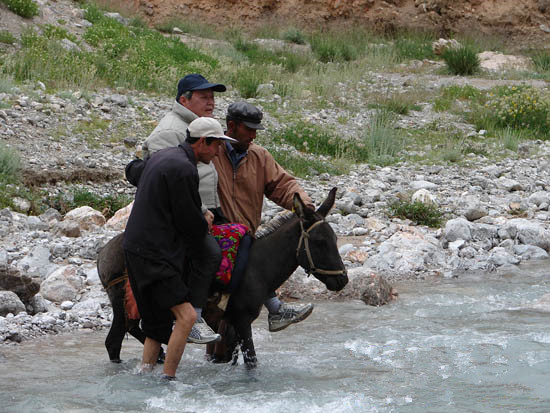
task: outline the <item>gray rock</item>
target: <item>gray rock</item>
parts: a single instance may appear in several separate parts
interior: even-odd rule
[[[5,290],[13,292],[24,302],[28,302],[40,289],[40,277],[33,277],[22,273],[16,268],[8,266],[4,269],[0,269],[0,290]]]
[[[389,283],[382,277],[378,275],[374,274],[370,274],[370,279],[366,287],[361,294],[361,299],[365,304],[373,306],[379,306],[384,305],[388,303],[397,297],[397,293]]]
[[[81,229],[79,223],[73,220],[63,220],[65,221],[58,222],[54,224],[53,233],[54,235],[70,237],[71,238],[77,238],[81,236]]]
[[[14,292],[10,291],[0,291],[0,316],[5,316],[10,313],[17,314],[26,311],[25,307],[19,298]]]
[[[78,274],[78,267],[70,265],[68,266],[61,267],[52,273],[47,279],[43,281],[40,288],[40,292],[44,298],[57,303],[60,303],[64,301],[72,301],[76,298],[77,294],[83,287],[83,282],[81,278]]]
[[[48,307],[49,301],[43,298],[41,294],[36,294],[30,299],[28,304],[27,307],[30,307],[31,311],[29,312],[32,314],[43,313],[48,311]]]
[[[524,260],[531,260],[546,259],[550,256],[545,250],[539,247],[532,245],[514,245],[513,247],[514,253],[520,256]]]
[[[452,242],[461,239],[467,241],[471,240],[472,238],[471,230],[473,225],[470,222],[463,218],[458,218],[447,221],[447,222],[443,231],[443,236],[447,241]]]
[[[39,245],[31,249],[31,250],[22,260],[17,263],[17,268],[23,272],[26,273],[38,274],[41,278],[45,278],[48,274],[56,268],[56,265],[50,262],[50,254],[49,249],[43,246]]]

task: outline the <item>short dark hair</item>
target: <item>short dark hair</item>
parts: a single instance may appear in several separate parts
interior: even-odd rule
[[[191,137],[188,129],[186,132],[187,133],[186,142],[187,142],[192,145],[196,143],[200,138],[201,137]],[[206,137],[206,144],[209,145],[215,140],[219,139],[218,138],[212,137]]]

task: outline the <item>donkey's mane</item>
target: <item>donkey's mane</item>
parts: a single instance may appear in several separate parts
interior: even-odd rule
[[[284,224],[292,219],[296,215],[293,213],[288,211],[275,217],[271,220],[265,224],[257,231],[255,235],[256,239],[264,238],[278,230]]]

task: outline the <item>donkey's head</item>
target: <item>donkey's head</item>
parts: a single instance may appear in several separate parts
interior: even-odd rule
[[[333,188],[326,199],[316,212],[311,208],[306,207],[298,194],[294,194],[294,210],[300,222],[301,232],[300,240],[296,252],[299,265],[306,270],[307,274],[312,274],[318,279],[324,283],[329,290],[338,291],[345,287],[348,281],[347,272],[338,251],[337,244],[337,238],[332,228],[324,219],[334,204],[335,200],[336,188]]]

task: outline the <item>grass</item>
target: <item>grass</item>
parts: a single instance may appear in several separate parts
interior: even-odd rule
[[[37,3],[32,0],[0,0],[0,1],[6,5],[9,10],[22,17],[27,18],[31,18],[38,14],[39,9]]]
[[[442,57],[446,64],[448,70],[451,74],[463,76],[475,74],[480,68],[480,61],[477,55],[477,49],[470,45],[466,44],[458,48],[448,48],[443,52]]]
[[[396,217],[402,219],[408,219],[414,222],[418,225],[423,225],[434,228],[440,227],[442,223],[442,213],[437,206],[433,205],[425,204],[419,201],[415,201],[415,202],[400,200],[389,205],[389,216]]]
[[[442,88],[439,95],[434,102],[433,109],[438,112],[448,111],[454,107],[457,101],[468,102],[479,102],[483,97],[483,93],[478,89],[469,85],[464,86],[451,86]]]
[[[202,23],[196,20],[173,17],[171,17],[159,23],[154,27],[158,30],[165,33],[172,33],[174,28],[177,27],[185,33],[204,38],[217,39],[221,37],[220,31],[216,29],[216,26],[211,24]]]
[[[0,43],[9,44],[13,44],[16,42],[16,38],[10,32],[6,30],[0,30]]]
[[[71,210],[83,206],[89,206],[96,210],[100,211],[107,219],[113,216],[115,212],[129,204],[133,199],[126,195],[110,196],[112,195],[102,196],[98,195],[86,189],[78,188],[74,188],[66,192],[59,193],[54,197],[48,198],[47,202],[48,206],[57,209],[61,214],[65,214]]]
[[[374,102],[368,106],[371,107],[401,115],[408,115],[411,110],[420,111],[422,108],[416,101],[417,96],[410,94],[406,93],[397,94],[388,96],[374,96]]]
[[[394,126],[395,117],[392,113],[385,110],[381,110],[376,112],[369,124],[363,136],[361,141],[357,146],[356,151],[360,154],[359,159],[365,159],[370,163],[380,165],[388,165],[397,162],[399,153],[404,147],[404,142],[401,136]]]
[[[51,88],[61,87],[91,89],[107,86],[172,93],[174,88],[174,80],[190,72],[201,72],[207,75],[218,64],[215,59],[188,47],[175,38],[166,38],[156,31],[138,27],[125,26],[113,19],[105,17],[97,7],[88,5],[85,18],[94,24],[84,34],[85,41],[96,49],[79,52],[65,50],[58,42],[58,38],[66,35],[66,29],[48,26],[42,34],[30,29],[22,34],[22,50],[6,59],[3,71],[12,74],[17,81],[41,79]]]
[[[550,50],[543,50],[536,52],[532,57],[533,62],[537,71],[542,72],[550,72]]]
[[[20,158],[16,150],[13,149],[0,142],[0,182],[5,183],[14,183],[18,182],[21,165]]]

